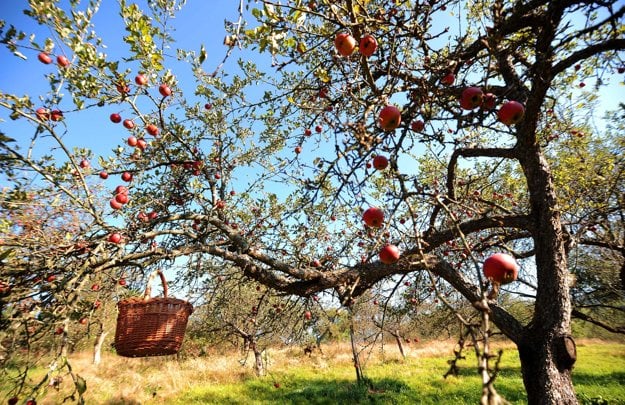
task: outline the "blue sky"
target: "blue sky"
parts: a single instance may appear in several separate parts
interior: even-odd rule
[[[194,85],[189,69],[179,71],[175,60],[176,48],[199,50],[201,45],[205,46],[208,56],[204,66],[207,71],[213,71],[222,60],[227,50],[223,43],[225,34],[224,19],[236,20],[238,16],[238,2],[230,0],[217,0],[203,1],[191,0],[185,5],[172,22],[176,30],[173,35],[177,42],[169,52],[169,60],[164,61],[167,66],[174,66],[180,85],[186,93],[192,94]],[[83,111],[78,114],[66,116],[66,122],[71,130],[63,137],[69,146],[89,146],[99,154],[108,155],[112,147],[120,142],[127,133],[120,125],[115,125],[107,119],[112,112],[117,112],[115,106],[107,107]],[[0,52],[0,88],[3,92],[20,95],[29,94],[37,106],[38,95],[45,94],[50,88],[43,76],[56,69],[56,64],[44,65],[37,60],[37,50],[20,50],[29,60],[23,60],[12,55],[3,45]],[[95,30],[107,46],[106,52],[113,60],[128,54],[128,46],[122,39],[125,32],[117,1],[104,0],[94,20]],[[0,18],[6,21],[7,28],[11,24],[29,34],[35,34],[36,42],[42,45],[45,38],[52,35],[46,27],[38,25],[21,11],[28,5],[24,1],[0,1]],[[32,135],[34,127],[29,130],[20,123],[10,122],[7,111],[0,111],[0,118],[6,121],[0,123],[0,131],[15,138]],[[57,43],[54,52],[62,53]],[[239,55],[235,55],[230,63],[234,62]]]

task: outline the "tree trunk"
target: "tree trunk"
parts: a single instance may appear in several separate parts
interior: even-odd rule
[[[523,341],[519,346],[519,354],[521,361],[521,368],[529,404],[556,404],[561,405],[578,403],[573,386],[571,376],[571,370],[576,358],[576,351],[573,339],[569,336],[557,336],[544,338],[537,333],[529,331]]]
[[[399,350],[401,354],[404,359],[406,358],[402,343],[400,333],[399,335],[399,330],[397,330],[393,333],[392,334],[393,336],[396,340]]]
[[[571,304],[568,280],[568,267],[566,253],[566,238],[561,219],[550,167],[539,146],[525,143],[520,159],[527,181],[531,207],[531,214],[534,224],[532,235],[535,253],[537,284],[536,297],[532,321],[525,329],[523,335],[517,342],[524,382],[530,404],[550,404],[565,405],[578,403],[571,379],[571,370],[576,359],[574,342],[570,336],[571,330]]]
[[[101,330],[97,337],[94,347],[93,358],[93,365],[98,366],[101,362],[101,351],[107,332]]]
[[[250,341],[250,347],[254,353],[255,361],[254,369],[257,376],[264,376],[265,374],[265,370],[264,363],[262,357],[262,351],[259,350],[257,346],[255,341]]]
[[[355,371],[356,372],[357,382],[362,383],[364,380],[364,376],[361,365],[359,360],[359,356],[355,340],[355,335],[353,319],[353,313],[350,307],[349,313],[350,317],[350,340]]]

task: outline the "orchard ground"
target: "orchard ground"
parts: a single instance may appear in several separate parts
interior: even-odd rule
[[[480,385],[480,377],[477,372],[475,355],[472,347],[465,348],[466,359],[459,362],[459,376],[444,378],[455,342],[449,340],[405,344],[406,359],[401,358],[395,345],[389,342],[382,354],[378,347],[371,351],[369,356],[363,356],[366,376],[371,386],[358,385],[355,380],[350,347],[345,343],[322,345],[323,354],[315,351],[308,357],[300,346],[268,349],[265,353],[268,364],[268,376],[254,377],[252,354],[246,363],[242,365],[243,356],[237,351],[211,351],[205,356],[188,356],[178,361],[175,356],[140,359],[126,359],[109,352],[104,353],[102,363],[98,369],[92,365],[90,351],[78,352],[69,357],[75,371],[87,380],[86,404],[262,404],[266,403],[303,404],[391,403],[396,404],[479,404],[480,392],[474,388]],[[625,404],[625,343],[592,339],[585,339],[578,342],[578,360],[573,371],[573,380],[581,404]],[[526,404],[527,400],[523,386],[517,352],[512,343],[500,341],[494,344],[494,350],[504,350],[495,387],[512,404]],[[72,385],[69,377],[61,383],[59,392],[49,388],[47,395],[37,402],[43,404],[59,404],[71,391]],[[41,376],[45,371],[40,369],[33,373]],[[0,397],[6,397],[5,386]]]

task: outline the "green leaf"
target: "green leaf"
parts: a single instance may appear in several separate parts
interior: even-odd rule
[[[9,249],[7,250],[6,250],[1,253],[0,254],[0,261],[1,261],[7,258],[13,253],[14,249]]]
[[[78,375],[76,377],[75,385],[79,395],[81,395],[85,393],[87,389],[87,385],[86,380],[82,377]]]
[[[261,10],[257,8],[253,8],[251,12],[254,17],[258,19],[261,17],[263,13],[262,10]]]
[[[205,61],[207,57],[207,53],[205,48],[203,44],[201,46],[199,58],[199,63],[201,64]]]

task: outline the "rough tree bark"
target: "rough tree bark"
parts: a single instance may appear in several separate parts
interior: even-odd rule
[[[527,178],[533,217],[536,224],[533,235],[538,281],[534,315],[532,321],[526,328],[518,344],[523,376],[529,403],[536,404],[577,404],[571,376],[571,371],[575,361],[574,344],[572,351],[567,349],[571,341],[571,306],[568,282],[568,271],[565,244],[565,239],[549,167],[538,148],[526,149],[521,163]]]

